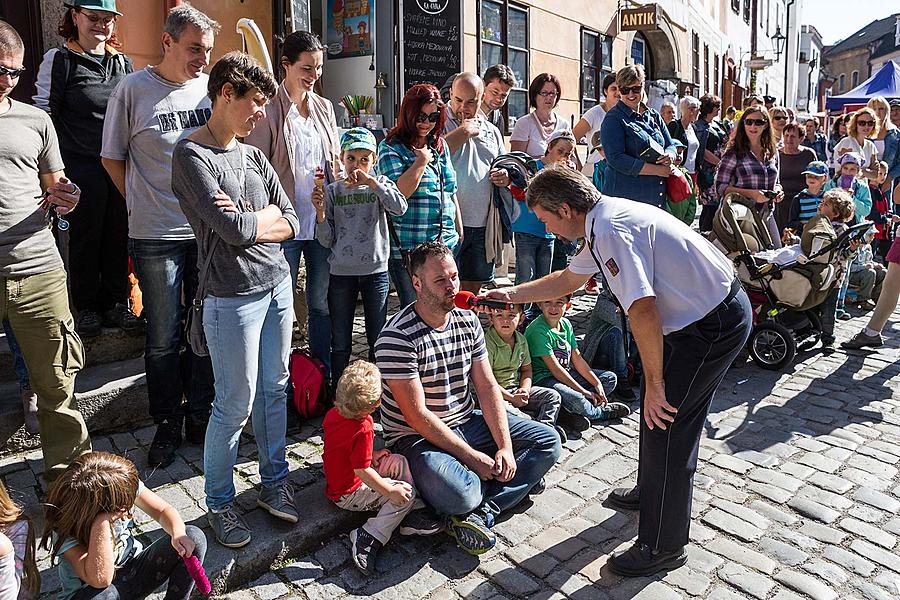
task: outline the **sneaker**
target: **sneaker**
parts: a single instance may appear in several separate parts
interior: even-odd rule
[[[554,427],[560,438],[561,443],[565,444],[568,440],[568,438],[564,428],[563,427],[559,425],[555,425]]]
[[[84,310],[79,313],[75,323],[76,332],[84,339],[96,337],[102,332],[102,321],[100,316],[96,311],[90,310]]]
[[[251,536],[249,527],[242,517],[236,513],[230,504],[220,511],[209,510],[207,513],[207,519],[217,542],[226,547],[233,548],[239,548],[244,546],[250,542]]]
[[[279,519],[292,523],[297,523],[299,519],[298,513],[294,505],[293,490],[289,484],[282,483],[272,487],[263,486],[258,496],[257,505]]]
[[[838,310],[835,315],[837,319],[847,321],[845,320],[850,320],[852,317],[849,313],[844,310]]]
[[[450,524],[447,530],[448,534],[455,538],[459,547],[470,555],[477,556],[489,551],[496,545],[496,536],[487,526],[484,521],[479,515],[473,513],[463,518],[456,516],[450,517]]]
[[[847,349],[860,349],[867,346],[874,348],[879,347],[883,345],[883,339],[880,333],[875,336],[870,336],[865,333],[865,331],[861,331],[848,341],[842,343],[840,347]]]
[[[442,531],[446,528],[446,524],[445,520],[437,515],[431,510],[427,508],[421,508],[408,513],[404,518],[400,525],[398,530],[399,534],[404,536],[419,535],[424,536],[433,535]]]
[[[158,425],[148,453],[148,465],[152,468],[166,467],[174,461],[176,451],[180,446],[182,442],[182,421],[179,417],[165,420]]]
[[[637,397],[632,388],[626,384],[621,385],[617,385],[613,391],[613,395],[621,400],[626,403],[632,403],[636,401]]]
[[[21,391],[21,397],[23,406],[24,424],[26,432],[32,435],[38,434],[40,430],[39,423],[37,417],[37,395],[33,390],[29,389]]]
[[[126,332],[140,331],[143,327],[141,320],[135,315],[127,305],[118,302],[114,307],[104,312],[103,317],[103,324],[109,327],[117,327]]]
[[[351,548],[351,556],[355,565],[366,575],[372,575],[376,570],[376,560],[378,551],[383,547],[382,543],[366,531],[362,526],[350,532]]]
[[[529,495],[539,495],[546,491],[546,483],[545,478],[542,477],[528,492]]]
[[[592,420],[593,423],[623,418],[631,414],[630,408],[626,405],[620,402],[608,402],[602,409],[600,417]]]
[[[583,432],[590,428],[591,422],[585,415],[578,415],[565,410],[561,410],[558,419],[558,424],[575,432]]]
[[[208,423],[208,419],[194,419],[188,416],[185,421],[185,440],[193,444],[198,444],[202,445],[205,441],[205,436]]]
[[[868,312],[874,309],[876,305],[874,301],[870,299],[864,300],[858,300],[856,304],[856,308],[864,312]]]

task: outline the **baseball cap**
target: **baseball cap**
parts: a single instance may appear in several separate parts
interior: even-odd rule
[[[900,106],[900,98],[896,99],[894,99],[889,102],[889,106],[893,107],[894,106]]]
[[[78,8],[99,11],[111,12],[117,15],[122,15],[122,13],[117,10],[116,1],[114,0],[71,0],[63,4],[66,6],[72,8]]]
[[[556,130],[550,137],[548,141],[548,145],[556,140],[561,139],[566,139],[570,141],[574,144],[576,141],[572,132],[568,130]]]
[[[341,138],[341,152],[357,149],[365,149],[374,153],[377,152],[377,144],[376,139],[373,133],[364,127],[355,127],[345,132]]]
[[[861,167],[863,162],[862,157],[858,153],[854,152],[848,152],[839,159],[839,163],[842,165],[849,163],[852,163],[856,165]]]
[[[806,168],[801,174],[809,174],[817,176],[828,176],[828,171],[827,167],[825,163],[821,161],[813,161],[808,164]]]

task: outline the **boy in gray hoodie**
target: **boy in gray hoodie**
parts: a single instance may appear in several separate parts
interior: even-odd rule
[[[317,186],[312,195],[312,201],[316,209],[316,237],[321,245],[332,250],[329,258],[330,276],[328,300],[332,329],[331,370],[332,380],[335,386],[351,357],[353,323],[357,296],[362,295],[367,339],[369,346],[369,360],[374,362],[374,345],[386,321],[389,287],[388,264],[390,242],[387,215],[400,216],[406,212],[408,204],[406,198],[391,180],[383,176],[373,177],[369,171],[375,165],[376,143],[374,135],[366,128],[358,127],[345,132],[341,139],[341,157],[346,178],[332,183],[325,187]]]

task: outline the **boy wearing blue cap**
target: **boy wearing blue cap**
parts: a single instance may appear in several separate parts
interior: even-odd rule
[[[386,321],[389,286],[388,266],[389,246],[388,214],[394,217],[404,215],[408,206],[407,199],[390,179],[383,176],[374,177],[369,173],[376,160],[376,139],[368,129],[357,127],[344,133],[341,139],[341,156],[345,177],[324,187],[317,186],[310,198],[316,209],[316,238],[321,245],[332,250],[329,259],[330,276],[328,300],[332,329],[331,372],[335,387],[351,356],[353,322],[357,297],[362,295],[370,362],[374,362],[374,345]]]
[[[824,187],[828,178],[828,167],[823,161],[811,161],[803,172],[807,187],[796,195],[792,201],[789,220],[786,227],[800,232],[808,221],[815,216],[824,193]]]

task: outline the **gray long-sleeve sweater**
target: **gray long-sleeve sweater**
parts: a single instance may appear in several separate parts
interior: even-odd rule
[[[406,212],[408,205],[406,198],[391,180],[384,176],[377,176],[377,187],[372,189],[365,185],[349,186],[343,181],[336,181],[326,187],[325,222],[317,223],[316,236],[320,244],[332,250],[329,260],[331,274],[341,276],[364,276],[387,271],[390,252],[390,242],[387,215],[400,216]]]
[[[212,258],[206,292],[217,297],[230,297],[253,294],[273,288],[290,274],[280,243],[260,243],[256,241],[257,217],[255,213],[271,204],[277,205],[296,233],[299,225],[293,206],[283,190],[273,168],[258,148],[242,144],[227,150],[212,147],[184,138],[175,147],[172,164],[172,188],[187,219],[194,231],[198,244],[198,267],[202,269],[213,236],[221,237]],[[216,206],[213,198],[220,190],[231,198],[240,212],[226,212]],[[245,153],[245,174],[246,196],[241,189],[241,147]]]

